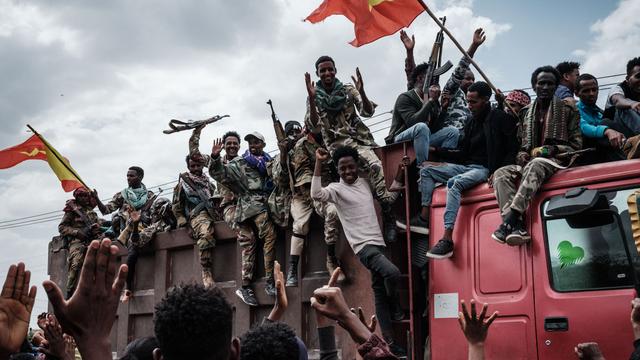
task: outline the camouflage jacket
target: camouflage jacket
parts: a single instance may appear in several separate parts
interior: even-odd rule
[[[66,203],[63,217],[58,227],[60,235],[69,239],[78,239],[84,242],[88,242],[98,237],[101,233],[99,226],[102,224],[96,212],[92,208],[86,207],[82,207],[76,203],[73,198]],[[92,227],[95,223],[99,227]]]
[[[305,117],[305,123],[306,127],[314,132],[320,132],[329,151],[332,152],[339,146],[344,145],[357,144],[367,146],[377,146],[369,128],[363,123],[358,114],[364,117],[371,117],[373,113],[367,113],[364,108],[362,97],[356,88],[351,84],[344,84],[347,98],[342,111],[334,114],[330,113],[324,109],[316,106],[319,118],[319,123],[314,126],[310,123],[309,102],[307,98],[307,109]],[[375,111],[376,104],[372,102],[373,107]]]
[[[119,193],[114,194],[112,198],[105,206],[107,210],[104,214],[109,214],[117,211],[120,213],[124,212],[125,199],[121,192],[117,192]],[[153,202],[154,194],[150,189],[147,194],[148,198],[147,203],[143,207],[142,217],[142,221],[147,223],[151,220],[150,211],[151,203]]]
[[[463,132],[465,126],[469,121],[471,114],[467,104],[466,95],[460,88],[460,85],[466,73],[469,68],[470,62],[466,57],[462,57],[458,65],[447,82],[443,90],[452,95],[451,99],[446,111],[442,111],[438,119],[435,131],[445,127],[452,126]]]
[[[208,196],[209,205],[205,204],[198,194],[198,190],[191,187],[183,178],[187,173],[180,175],[178,183],[174,190],[172,205],[172,209],[177,221],[181,225],[185,223],[202,211],[209,211],[213,214],[213,205],[212,198],[215,192],[215,185],[210,181],[207,182],[207,189],[200,189],[204,196]],[[194,182],[194,184],[197,188],[200,185]],[[206,174],[202,174],[205,178]]]
[[[582,149],[582,135],[579,124],[580,116],[576,107],[554,97],[549,107],[547,118],[544,122],[539,121],[536,116],[537,100],[520,111],[520,123],[519,136],[521,140],[521,146],[517,158],[520,165],[524,165],[520,160],[532,155],[532,150],[541,146],[547,145],[556,147],[558,153],[565,153]],[[566,164],[570,159],[559,160],[560,159],[553,159],[560,164]]]
[[[139,232],[137,240],[134,236],[131,240],[134,246],[140,248],[144,246],[150,242],[157,233],[168,231],[172,229],[171,225],[166,223],[163,219],[157,221],[146,227]]]
[[[237,198],[237,206],[235,216],[235,222],[240,223],[257,215],[267,210],[267,198],[269,194],[266,188],[268,178],[263,176],[255,169],[248,165],[248,164],[242,156],[237,157],[225,164],[224,165],[220,156],[211,160],[211,166],[209,166],[209,174],[220,184],[224,185],[236,194]]]
[[[289,158],[291,159],[292,171],[294,172],[295,186],[297,188],[301,186],[310,186],[313,175],[315,164],[315,153],[317,149],[323,147],[315,141],[311,134],[310,134],[299,139],[290,153]],[[322,171],[322,186],[326,186],[334,180],[330,164],[324,164]]]
[[[268,207],[272,221],[281,227],[287,227],[289,222],[291,202],[292,199],[290,186],[289,171],[287,166],[284,166],[280,160],[280,156],[276,156],[269,164],[268,170],[270,175],[273,180],[275,186],[273,190],[269,195],[268,200]],[[292,151],[290,151],[287,159],[291,159]]]

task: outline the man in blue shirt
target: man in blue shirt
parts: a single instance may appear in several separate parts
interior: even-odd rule
[[[562,100],[575,104],[574,94],[575,86],[577,79],[580,74],[579,70],[580,64],[576,62],[569,62],[568,61],[559,63],[556,67],[556,70],[560,73],[561,79],[559,84],[555,92],[555,96]]]
[[[580,127],[583,135],[584,143],[584,148],[595,147],[597,151],[586,156],[581,159],[581,163],[588,164],[611,161],[621,160],[625,158],[622,149],[626,139],[622,125],[609,119],[603,117],[603,110],[596,105],[598,97],[598,83],[596,78],[590,74],[582,74],[577,79],[575,87],[577,94],[580,99],[576,105],[580,114]]]

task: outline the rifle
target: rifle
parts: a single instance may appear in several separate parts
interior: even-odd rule
[[[271,116],[273,123],[276,138],[279,145],[283,141],[288,140],[283,127],[274,110],[272,102],[270,98],[266,103],[270,106],[271,112]],[[289,186],[292,194],[294,194],[295,189],[295,185],[291,168],[289,163],[288,154],[284,154],[286,159],[285,164],[281,164],[281,166],[286,166],[289,178]]]
[[[423,86],[423,94],[428,94],[429,86],[439,83],[439,76],[450,70],[453,65],[449,60],[443,65],[441,65],[442,55],[442,49],[444,38],[442,29],[437,35],[433,45],[431,55],[427,63],[428,67],[427,71],[425,75],[425,80]],[[442,22],[446,21],[446,17],[444,17]]]
[[[169,125],[170,129],[162,131],[166,134],[169,134],[181,131],[193,129],[198,127],[216,122],[221,119],[230,116],[228,115],[216,115],[210,118],[201,120],[193,120],[183,121],[175,119],[170,120]]]
[[[581,155],[586,153],[595,152],[597,148],[586,148],[581,150],[571,151],[567,152],[556,155],[557,158],[562,159],[572,157],[577,155]]]
[[[428,61],[434,64],[437,64],[437,68],[441,66],[443,47],[444,37],[444,33],[441,29],[437,34],[432,48],[431,55]],[[435,76],[431,78],[433,84],[439,84],[439,76]],[[446,16],[440,19],[443,25],[446,23]]]

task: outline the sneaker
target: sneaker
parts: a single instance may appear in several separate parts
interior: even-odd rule
[[[338,261],[334,256],[334,258],[327,256],[326,263],[326,268],[329,274],[330,277],[339,265]],[[341,271],[338,277],[337,281],[342,283],[345,279],[344,271]]]
[[[385,242],[389,244],[397,242],[397,235],[396,222],[395,215],[391,212],[387,212],[385,215],[383,212],[383,234]]]
[[[418,215],[416,215],[409,220],[410,228],[411,232],[416,233],[427,235],[429,234],[429,222],[424,220]],[[406,230],[406,224],[400,221],[396,221],[396,226],[401,229]]]
[[[255,307],[259,305],[253,291],[250,287],[240,287],[242,288],[238,288],[235,292],[238,297],[246,304],[250,306],[254,306]]]
[[[405,349],[393,342],[389,344],[388,343],[389,349],[398,359],[406,359],[407,357],[407,353]]]
[[[511,225],[506,223],[502,223],[494,232],[491,236],[494,240],[501,244],[505,244],[507,236],[511,234],[513,230],[512,226]]]
[[[202,272],[203,285],[208,288],[216,287],[215,286],[215,282],[213,278],[213,275],[210,270],[207,270],[203,269]]]
[[[442,239],[438,241],[438,243],[427,252],[425,256],[435,259],[443,259],[451,257],[453,253],[454,245],[452,240]]]
[[[505,240],[508,245],[513,246],[517,246],[525,244],[529,242],[531,238],[522,222],[518,222],[511,233],[507,236]]]
[[[276,292],[275,283],[273,278],[267,278],[265,285],[265,293],[269,296],[275,297],[276,296]]]
[[[287,275],[285,286],[288,287],[297,287],[298,285],[298,280],[297,265],[293,267],[290,263],[290,266],[288,270]]]

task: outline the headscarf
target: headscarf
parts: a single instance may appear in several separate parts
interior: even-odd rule
[[[316,90],[315,103],[321,110],[324,110],[330,113],[337,113],[343,110],[345,104],[347,99],[347,93],[343,84],[336,78],[334,81],[334,85],[330,92],[327,92],[322,85],[321,81],[316,82]]]
[[[77,200],[79,196],[88,196],[89,198],[89,202],[88,206],[93,209],[96,205],[97,207],[97,202],[93,195],[88,189],[84,187],[80,187],[80,188],[75,189],[72,194],[73,194],[73,197]],[[67,208],[66,206],[65,209]]]
[[[128,187],[122,190],[121,193],[126,203],[132,206],[136,210],[140,210],[146,203],[148,199],[148,192],[145,185],[141,183],[141,186],[138,188],[134,188]]]
[[[523,106],[523,107],[529,105],[531,101],[530,97],[525,94],[526,93],[519,91],[515,90],[510,92],[509,93],[504,100],[506,100],[514,102]]]

